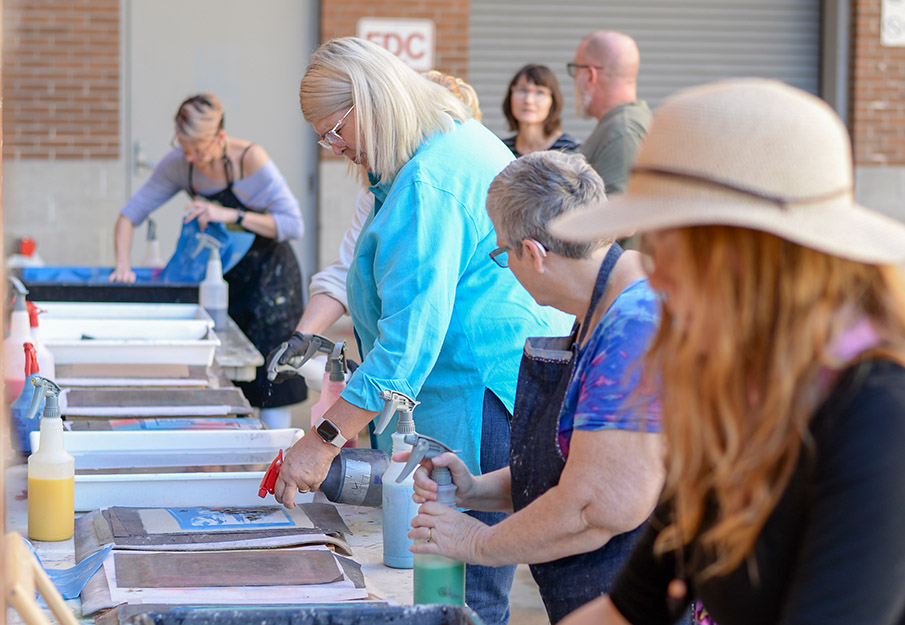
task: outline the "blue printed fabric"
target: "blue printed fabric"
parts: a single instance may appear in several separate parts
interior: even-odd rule
[[[568,455],[569,444],[573,429],[593,431],[613,429],[656,432],[660,431],[660,403],[658,398],[634,395],[642,372],[642,359],[659,325],[660,305],[656,294],[649,288],[647,280],[638,280],[629,285],[613,302],[579,353],[560,416],[559,429],[559,444],[564,456]]]

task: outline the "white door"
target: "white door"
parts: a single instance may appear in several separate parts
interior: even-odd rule
[[[308,60],[318,41],[318,5],[316,0],[270,0],[261,3],[242,0],[123,0],[125,69],[124,146],[128,197],[137,190],[150,174],[150,167],[166,153],[173,137],[173,119],[180,101],[203,90],[215,93],[223,103],[227,134],[263,145],[282,173],[299,201],[306,227],[305,237],[295,247],[307,277],[316,268],[316,185],[317,148],[314,133],[304,120],[299,109],[298,86]],[[164,261],[173,253],[188,197],[182,192],[154,213]],[[143,256],[145,231],[143,226],[136,234],[133,244],[133,264]]]

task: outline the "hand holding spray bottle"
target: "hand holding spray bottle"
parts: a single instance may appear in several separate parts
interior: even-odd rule
[[[465,564],[442,555],[430,554],[414,554],[414,604],[441,604],[464,605],[465,595]],[[410,457],[397,481],[398,483],[411,475],[423,459],[429,459],[446,452],[458,453],[438,440],[417,433],[404,436],[405,442],[413,446]],[[438,502],[456,508],[456,487],[452,480],[452,475],[448,468],[434,466],[430,476],[438,485]]]
[[[412,499],[414,491],[414,479],[411,473],[403,480],[398,479],[405,467],[402,462],[391,461],[383,477],[382,515],[383,533],[383,560],[385,565],[394,568],[407,569],[413,567],[413,555],[409,549],[413,543],[407,536],[412,518],[417,515],[418,505]],[[385,429],[394,413],[399,415],[396,431],[391,437],[393,442],[391,455],[413,448],[404,440],[406,435],[415,434],[415,427],[412,411],[419,403],[401,392],[389,390],[381,390],[379,396],[385,403],[374,432],[380,435]]]

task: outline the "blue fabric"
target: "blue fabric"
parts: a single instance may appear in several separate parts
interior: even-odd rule
[[[195,257],[194,253],[198,246],[197,234],[201,232],[197,220],[183,223],[175,251],[160,274],[159,280],[172,283],[191,282],[201,282],[205,276],[209,250],[203,248]],[[221,243],[220,255],[224,275],[243,258],[254,241],[255,235],[249,232],[241,232],[228,230],[223,223],[213,222],[208,224],[203,232],[215,238]]]
[[[377,396],[381,389],[398,390],[421,401],[413,416],[419,432],[437,438],[462,451],[461,456],[473,473],[479,473],[481,423],[484,389],[490,389],[512,410],[521,349],[527,336],[567,333],[573,318],[552,308],[538,306],[510,272],[498,269],[487,256],[498,244],[484,205],[490,181],[513,159],[508,149],[486,127],[470,119],[451,132],[428,138],[393,180],[374,187],[375,205],[358,239],[347,282],[350,310],[364,359],[341,396],[352,404],[368,410],[381,411],[384,402]],[[378,439],[379,449],[390,450],[392,423]]]
[[[74,282],[107,283],[114,268],[106,267],[78,266],[42,266],[40,267],[25,267],[21,269],[21,278],[26,284],[34,282]],[[149,282],[155,278],[153,269],[146,267],[132,268],[136,275],[136,282]]]
[[[660,407],[659,398],[647,403],[647,397],[635,401],[640,405],[631,404],[641,373],[642,359],[659,325],[660,305],[656,294],[650,289],[647,280],[637,280],[628,286],[613,302],[578,353],[575,369],[566,394],[559,420],[559,444],[566,457],[573,429],[593,431],[607,429],[660,432]]]
[[[516,569],[515,565],[496,567],[473,565],[466,565],[466,604],[479,615],[486,625],[504,625],[508,622],[510,613],[509,598]],[[511,415],[503,403],[495,394],[488,390],[484,392],[481,458],[481,469],[485,474],[508,465]],[[466,513],[487,525],[493,525],[507,518],[508,514],[500,512],[470,511]]]
[[[64,599],[77,599],[85,585],[100,568],[113,547],[112,543],[102,547],[75,565],[67,569],[49,569],[44,566],[31,543],[23,538],[25,543],[31,551],[37,561],[41,565]]]

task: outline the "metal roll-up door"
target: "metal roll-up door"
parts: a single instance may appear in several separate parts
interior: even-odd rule
[[[573,85],[564,65],[573,59],[579,40],[596,29],[614,29],[633,36],[642,52],[638,95],[655,108],[664,97],[681,88],[727,77],[754,76],[775,78],[816,94],[819,88],[821,15],[821,0],[626,0],[620,3],[589,0],[471,0],[469,80],[477,91],[486,125],[502,136],[509,134],[501,108],[507,86],[513,74],[526,63],[542,63],[553,69],[559,79],[565,100],[563,119],[564,130],[581,140],[588,136],[596,121],[580,120],[574,113]]]

